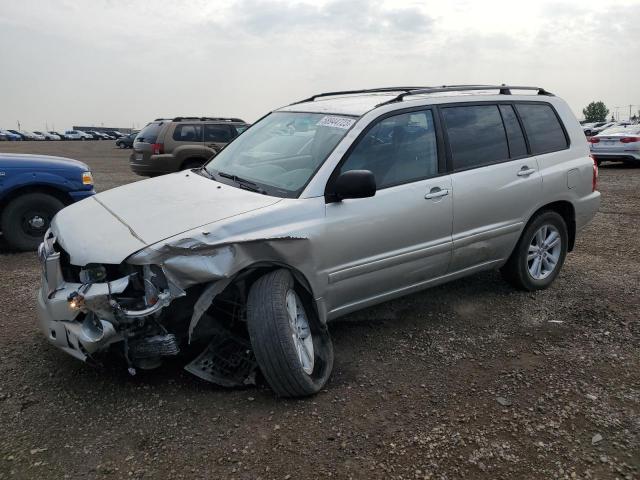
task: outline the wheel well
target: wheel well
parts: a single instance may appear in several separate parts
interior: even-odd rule
[[[207,160],[205,158],[201,157],[188,157],[181,163],[181,167],[179,168],[183,169],[189,162],[202,162],[203,165]]]
[[[43,185],[30,185],[18,188],[12,191],[6,196],[0,199],[0,211],[11,201],[16,198],[23,195],[33,193],[43,193],[48,194],[58,199],[66,206],[73,203],[73,199],[65,192],[51,186]]]
[[[252,265],[245,268],[236,274],[230,284],[226,287],[225,291],[233,286],[241,285],[245,297],[248,296],[249,290],[255,281],[264,275],[272,271],[279,269],[284,269],[289,270],[297,284],[301,287],[298,292],[306,303],[312,307],[316,315],[320,318],[317,304],[316,304],[311,286],[305,276],[298,270],[288,265],[277,263],[265,262]]]
[[[575,244],[576,233],[575,210],[572,204],[567,201],[557,201],[543,206],[534,213],[531,217],[531,219],[543,211],[554,211],[561,215],[567,226],[568,234],[568,251],[572,251]]]

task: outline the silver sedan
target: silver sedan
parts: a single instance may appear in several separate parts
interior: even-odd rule
[[[611,160],[614,161],[637,162],[640,164],[640,125],[623,125],[611,127],[595,136],[589,138],[590,147],[591,153],[598,163]]]

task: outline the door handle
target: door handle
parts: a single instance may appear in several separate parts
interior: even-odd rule
[[[435,187],[430,190],[430,192],[425,195],[425,199],[433,199],[443,197],[449,194],[449,190],[447,189],[440,189],[439,187]]]
[[[527,166],[523,166],[521,170],[516,174],[519,176],[523,176],[525,177],[530,175],[536,172],[536,170],[534,169],[532,169]]]

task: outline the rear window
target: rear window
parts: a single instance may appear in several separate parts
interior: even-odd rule
[[[551,106],[547,104],[517,104],[516,107],[521,118],[530,144],[532,154],[541,154],[566,149],[568,145],[563,129],[557,116]]]
[[[138,135],[136,139],[139,142],[151,143],[155,143],[162,127],[163,123],[157,123],[153,122],[155,123],[150,123],[141,130]]]
[[[506,135],[501,116],[497,105],[484,105],[480,106],[470,106],[448,107],[441,109],[449,141],[452,157],[454,170],[461,170],[483,166],[503,161],[509,158],[509,154]]]
[[[173,135],[172,139],[176,141],[187,142],[202,142],[203,136],[202,128],[202,124],[178,124],[175,129]]]

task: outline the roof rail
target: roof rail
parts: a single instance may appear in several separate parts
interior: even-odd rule
[[[377,105],[379,106],[402,101],[407,96],[445,92],[453,92],[485,90],[498,90],[500,95],[511,95],[511,90],[537,90],[537,94],[540,95],[553,96],[553,94],[540,87],[530,86],[516,86],[501,84],[503,85],[445,85],[438,87],[429,87],[410,90],[402,93],[395,97],[395,98]]]
[[[328,92],[317,94],[305,99],[295,102],[289,105],[294,105],[302,103],[310,102],[314,101],[318,98],[332,96],[359,94],[373,93],[396,92],[401,91],[406,92],[418,89],[430,88],[428,87],[382,87],[380,88],[353,90],[338,91],[332,92]]]
[[[174,121],[179,122],[183,120],[198,120],[205,121],[207,120],[216,121],[239,122],[246,123],[245,121],[239,118],[231,117],[201,117],[191,116],[193,117],[179,116],[181,117],[176,117],[171,120]]]

